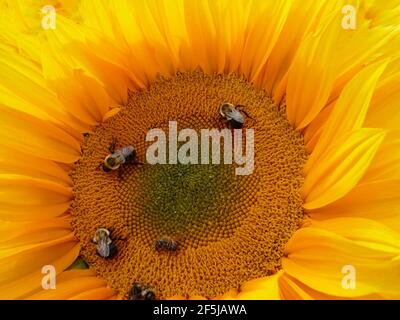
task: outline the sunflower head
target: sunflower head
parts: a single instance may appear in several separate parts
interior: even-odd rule
[[[0,297],[36,299],[117,299],[142,300],[165,299],[358,299],[399,297],[400,237],[400,175],[398,89],[400,78],[398,0],[382,4],[373,0],[344,3],[340,1],[196,1],[80,1],[1,1],[0,44],[1,171],[0,184]],[[46,270],[53,270],[57,281],[55,290],[46,290]],[[54,28],[43,28],[48,6],[54,9]]]

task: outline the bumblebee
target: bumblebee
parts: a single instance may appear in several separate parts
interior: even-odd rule
[[[136,151],[134,147],[130,145],[131,146],[127,146],[120,148],[122,149],[115,150],[116,142],[114,138],[109,148],[110,153],[105,158],[101,166],[102,170],[107,173],[119,169],[122,164],[129,163],[134,163],[136,160]]]
[[[147,285],[139,283],[134,283],[133,287],[131,289],[128,294],[128,300],[154,300],[156,299],[156,295],[154,289]]]
[[[109,230],[105,228],[101,228],[97,229],[93,238],[92,242],[96,244],[96,246],[97,254],[101,257],[106,259],[110,259],[114,257],[117,253],[117,248],[115,244],[112,239],[112,235],[111,237],[112,232]]]
[[[154,246],[155,250],[159,252],[160,251],[164,251],[175,252],[178,248],[178,242],[169,237],[165,236],[164,236],[159,239],[155,241]]]
[[[239,105],[235,106],[234,104],[226,102],[227,103],[223,103],[220,107],[220,113],[223,118],[227,120],[229,127],[233,129],[242,129],[245,123],[245,116],[251,118],[246,112],[242,110],[245,106]]]

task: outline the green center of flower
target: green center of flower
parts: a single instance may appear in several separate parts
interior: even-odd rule
[[[302,138],[288,123],[284,110],[275,106],[267,95],[243,79],[232,75],[207,75],[200,72],[187,72],[168,79],[159,79],[145,91],[131,94],[128,104],[115,116],[96,128],[82,145],[83,155],[73,174],[75,198],[72,208],[73,226],[82,246],[82,256],[108,283],[126,297],[135,282],[153,287],[157,298],[188,294],[212,297],[222,294],[248,280],[272,274],[279,269],[285,245],[304,218],[299,190],[302,184],[301,171],[307,157]],[[201,129],[227,129],[227,124],[219,113],[219,106],[227,101],[237,105],[243,105],[248,116],[242,131],[244,136],[247,129],[254,129],[254,170],[246,175],[237,175],[238,164],[225,164],[221,148],[221,164],[172,164],[150,164],[145,156],[153,142],[145,141],[150,129],[159,128],[169,136],[169,121],[176,121],[179,131],[189,128],[200,134]],[[113,139],[117,141],[116,150],[131,145],[136,148],[137,162],[124,163],[117,170],[106,173],[100,169]],[[112,229],[111,239],[118,253],[109,259],[98,255],[98,243],[91,243],[98,228]],[[180,142],[178,149],[185,143]]]
[[[137,236],[144,236],[143,241],[154,239],[163,235],[169,235],[179,240],[180,248],[195,247],[199,245],[206,245],[211,241],[215,241],[233,234],[238,221],[232,211],[235,204],[230,204],[237,199],[229,199],[229,188],[237,186],[231,172],[227,166],[204,165],[178,165],[157,165],[140,172],[138,178],[143,182],[142,189],[131,196],[135,199],[134,204],[143,203],[140,209],[141,213],[133,224],[138,227]],[[152,225],[151,229],[146,230],[140,226]],[[221,181],[225,181],[225,185],[221,186]],[[224,228],[219,227],[222,223]]]

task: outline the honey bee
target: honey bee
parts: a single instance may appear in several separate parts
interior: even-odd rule
[[[229,127],[235,129],[239,129],[243,128],[245,122],[245,118],[244,115],[245,115],[250,118],[251,118],[245,111],[241,110],[244,106],[240,105],[235,106],[234,104],[226,102],[227,103],[223,103],[220,107],[220,112],[221,116],[227,120]]]
[[[159,252],[160,251],[164,251],[175,252],[178,248],[178,242],[167,236],[164,236],[159,239],[155,241],[154,246],[155,250]]]
[[[133,146],[129,146],[123,147],[119,150],[115,150],[116,142],[115,137],[109,148],[110,154],[106,156],[101,166],[103,171],[107,173],[118,169],[122,164],[126,163],[135,162],[136,158],[136,152]]]
[[[96,244],[96,246],[97,254],[101,257],[106,259],[110,259],[114,257],[117,253],[117,248],[112,238],[112,232],[109,230],[105,228],[100,228],[98,229],[97,229],[93,238],[92,242]]]
[[[138,283],[134,283],[134,284],[130,291],[129,292],[128,296],[128,300],[155,300],[156,298],[155,290],[148,285],[146,285]]]

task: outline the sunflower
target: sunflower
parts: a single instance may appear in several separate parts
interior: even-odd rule
[[[0,299],[126,299],[134,287],[150,287],[158,299],[395,299],[400,296],[400,56],[400,1],[361,0],[357,1],[243,0],[163,0],[131,1],[127,0],[27,1],[1,1],[0,44],[1,171],[0,186]],[[154,127],[168,130],[169,121],[176,121],[180,129],[226,128],[218,112],[222,102],[244,106],[247,115],[243,129],[254,129],[254,172],[246,176],[235,175],[235,165],[185,164],[148,165],[145,159],[148,144],[145,134]],[[116,148],[132,145],[136,150],[137,163],[123,164],[116,172],[106,173],[100,168],[113,142]],[[109,259],[99,256],[93,237],[99,228],[106,228],[117,253]],[[41,30],[42,7],[49,4],[57,10],[56,29]],[[44,265],[53,267],[56,274],[56,288],[47,290],[42,287]],[[351,5],[356,13],[356,28],[343,28],[344,5]],[[153,244],[167,236],[175,245],[175,250],[157,251]]]

